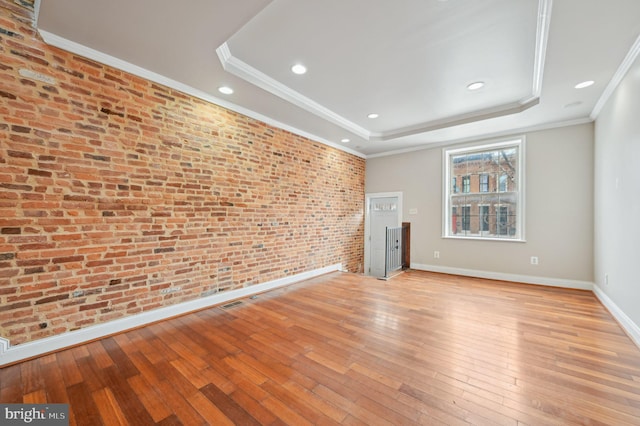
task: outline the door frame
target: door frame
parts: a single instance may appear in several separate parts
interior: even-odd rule
[[[369,275],[370,273],[369,269],[370,265],[371,247],[371,218],[370,220],[371,203],[372,199],[391,197],[397,197],[398,201],[398,227],[402,227],[403,205],[403,192],[384,192],[382,193],[365,193],[365,211],[364,234],[365,241],[364,242],[364,275]]]

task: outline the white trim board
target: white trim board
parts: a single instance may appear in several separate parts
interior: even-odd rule
[[[369,275],[371,249],[370,208],[371,200],[377,198],[397,197],[398,201],[398,222],[397,226],[402,226],[403,216],[403,191],[398,191],[395,192],[365,193],[365,197],[364,236],[365,237],[364,244],[364,269],[363,271],[365,275]]]
[[[600,287],[594,284],[594,288],[593,291],[596,296],[605,307],[618,322],[633,342],[640,348],[640,327],[631,320],[602,290]]]
[[[480,278],[529,284],[549,286],[593,291],[594,283],[584,281],[532,276],[475,270],[433,265],[419,264],[412,263],[410,268],[418,270]]]
[[[231,300],[243,298],[329,273],[342,270],[342,264],[337,264],[275,280],[209,296],[166,307],[161,308],[69,332],[10,347],[5,339],[0,339],[0,368],[8,365],[59,350],[136,328],[163,320],[219,305]]]

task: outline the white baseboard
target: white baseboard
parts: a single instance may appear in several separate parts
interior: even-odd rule
[[[631,320],[597,285],[594,285],[594,293],[599,300],[618,322],[634,343],[640,348],[640,327]]]
[[[482,278],[531,284],[586,290],[592,291],[599,300],[609,311],[629,336],[636,346],[640,347],[640,327],[631,320],[600,288],[595,283],[582,281],[511,274],[456,268],[433,265],[417,264],[411,264],[411,268],[418,270]]]
[[[510,281],[522,283],[585,290],[593,290],[594,286],[593,282],[533,276],[513,274],[476,270],[439,266],[435,265],[417,264],[412,263],[410,268],[418,270],[481,278],[505,281]]]
[[[260,293],[332,272],[342,270],[342,264],[336,264],[330,266],[279,279],[264,283],[252,285],[244,288],[233,290],[138,314],[54,336],[48,337],[10,347],[8,340],[0,338],[0,367],[76,345],[177,316],[221,304],[228,301],[241,298]]]

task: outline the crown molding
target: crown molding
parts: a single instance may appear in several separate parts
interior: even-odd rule
[[[43,39],[47,44],[112,67],[176,90],[207,102],[211,103],[270,125],[337,149],[362,158],[367,158],[364,154],[276,120],[251,110],[214,96],[208,93],[136,65],[51,33],[45,30],[39,29],[38,31]]]
[[[38,25],[39,14],[41,5],[41,0],[35,0],[34,5],[34,12],[33,25],[34,29],[36,29]]]
[[[583,124],[591,123],[594,121],[589,117],[585,117],[576,119],[561,121],[511,129],[495,132],[467,137],[434,142],[422,144],[414,147],[367,155],[366,159],[370,159],[389,156],[449,146],[472,142],[477,142],[490,140],[512,136],[517,134],[528,133]]]
[[[414,135],[445,128],[522,112],[538,104],[540,100],[551,15],[552,0],[539,0],[536,33],[536,43],[534,53],[534,67],[532,71],[532,79],[531,92],[528,96],[520,100],[445,118],[440,120],[426,121],[399,128],[381,132],[373,132],[366,129],[272,78],[233,55],[228,42],[223,43],[216,51],[219,59],[224,69],[234,75],[334,124],[369,141],[386,141],[402,137]]]
[[[595,105],[590,115],[593,120],[597,118],[608,101],[622,81],[640,54],[640,35],[635,41],[605,89]]]
[[[522,112],[538,104],[541,99],[538,97],[530,97],[520,101],[474,111],[469,113],[449,117],[445,119],[428,122],[402,128],[382,133],[380,137],[374,137],[370,140],[379,141],[386,141],[442,129],[471,123],[513,114]]]
[[[533,75],[532,96],[538,98],[541,96],[543,81],[543,77],[549,36],[549,32],[551,20],[552,4],[552,0],[539,0],[538,17],[534,65]]]
[[[224,70],[254,85],[299,107],[341,127],[352,133],[357,135],[365,139],[370,139],[372,133],[364,128],[350,121],[329,109],[272,78],[241,60],[233,56],[227,43],[225,41],[216,51],[220,61]]]

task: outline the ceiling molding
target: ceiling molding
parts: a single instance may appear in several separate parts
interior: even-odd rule
[[[534,54],[534,67],[532,71],[532,79],[531,92],[528,96],[520,100],[437,120],[423,122],[399,128],[381,132],[374,132],[367,130],[324,106],[301,94],[234,56],[227,41],[215,50],[224,69],[234,75],[281,98],[353,133],[369,141],[387,141],[402,137],[415,135],[441,129],[523,112],[539,103],[542,89],[544,66],[546,55],[551,16],[552,0],[539,0],[538,5],[536,32],[536,42]]]
[[[598,117],[604,107],[617,88],[622,82],[629,70],[640,55],[640,35],[631,47],[629,51],[598,100],[595,105],[590,115],[591,119],[594,120]]]
[[[371,132],[352,122],[320,104],[301,94],[287,86],[272,78],[241,60],[233,56],[227,43],[225,41],[216,51],[224,70],[262,89],[341,127],[365,139],[370,139]]]
[[[365,154],[346,147],[283,123],[256,112],[211,95],[208,93],[120,59],[40,29],[38,30],[45,43],[72,53],[112,67],[165,86],[227,109],[284,130],[362,158],[366,158]]]
[[[33,25],[34,29],[37,28],[38,23],[39,15],[41,4],[41,0],[35,0],[34,5],[34,12]]]
[[[552,0],[540,0],[539,3],[536,40],[534,67],[532,93],[532,97],[540,97],[542,90],[543,78],[545,61],[547,50],[552,9]]]
[[[448,146],[473,142],[479,142],[508,137],[521,133],[528,133],[589,123],[593,122],[592,118],[587,117],[570,120],[548,123],[501,131],[461,138],[434,142],[417,146],[411,148],[401,149],[374,154],[370,154],[365,158],[369,159],[389,156]]]
[[[471,123],[484,120],[522,112],[538,104],[540,100],[539,96],[528,98],[524,100],[512,103],[504,104],[489,108],[474,111],[470,113],[451,117],[446,119],[433,121],[386,132],[382,133],[379,137],[374,136],[371,140],[387,141],[394,139],[413,135]]]

